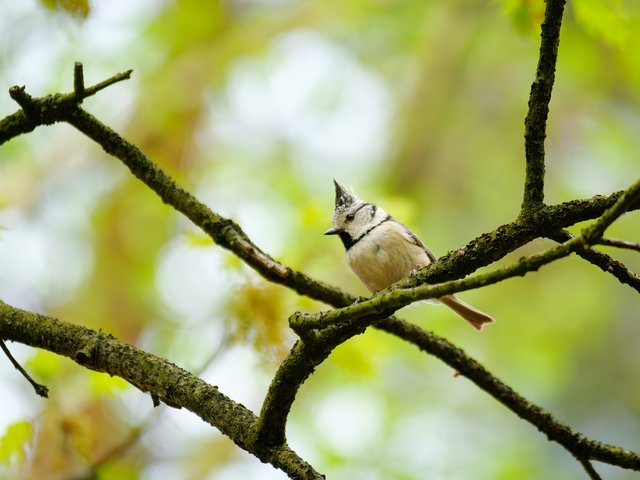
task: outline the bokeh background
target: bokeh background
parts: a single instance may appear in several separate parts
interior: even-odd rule
[[[17,83],[34,95],[71,90],[73,61],[84,62],[87,85],[132,67],[134,76],[86,101],[84,107],[135,144],[215,211],[235,219],[257,244],[288,265],[360,296],[367,293],[347,268],[339,240],[321,236],[331,221],[334,177],[407,223],[438,256],[516,217],[524,178],[523,120],[536,64],[543,2],[538,0],[353,0],[102,1],[0,0],[0,92]],[[8,303],[104,331],[198,373],[229,396],[258,412],[272,374],[294,340],[286,319],[295,310],[315,311],[324,307],[264,281],[165,205],[113,158],[68,125],[54,125],[13,140],[0,148],[0,298]],[[289,444],[330,479],[582,479],[586,475],[570,455],[434,358],[381,332],[370,331],[340,346],[301,389],[287,429]],[[461,296],[498,319],[481,336],[445,308],[424,304],[405,308],[401,316],[452,340],[522,394],[590,437],[640,451],[640,327],[638,294],[578,258],[569,258],[525,276]],[[41,400],[5,359],[0,362],[0,477],[15,479],[284,479],[285,475],[247,454],[189,412],[153,406],[150,398],[118,379],[87,371],[65,358],[10,343],[17,358],[50,390],[50,400]],[[640,4],[632,0],[579,0],[567,5],[549,125],[546,199],[551,203],[622,189],[637,177],[640,135]],[[632,213],[612,226],[610,236],[639,240],[640,225]],[[633,480],[638,474],[595,464],[607,480]],[[550,244],[541,239],[508,256],[502,265]],[[633,269],[640,270],[639,254],[607,249]],[[0,117],[18,109],[5,93],[0,96]]]

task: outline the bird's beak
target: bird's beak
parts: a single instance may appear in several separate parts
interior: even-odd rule
[[[340,230],[334,227],[331,228],[324,232],[324,235],[333,235],[338,234]]]

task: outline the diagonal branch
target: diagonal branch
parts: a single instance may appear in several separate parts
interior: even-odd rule
[[[437,357],[471,381],[521,418],[535,426],[551,440],[560,444],[573,454],[582,458],[597,460],[621,467],[640,471],[640,454],[611,445],[589,439],[574,431],[567,425],[557,421],[550,413],[532,403],[495,377],[478,362],[447,340],[432,333],[424,331],[415,325],[390,318],[376,324],[379,328],[412,343],[422,350]]]

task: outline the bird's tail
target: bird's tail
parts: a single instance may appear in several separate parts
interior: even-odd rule
[[[438,299],[438,300],[447,306],[478,330],[482,330],[484,324],[495,322],[493,318],[485,313],[460,300],[452,294]]]

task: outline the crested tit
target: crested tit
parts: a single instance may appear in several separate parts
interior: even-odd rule
[[[347,263],[351,269],[373,294],[407,277],[414,271],[435,261],[435,257],[407,227],[393,218],[382,209],[374,204],[363,201],[334,180],[336,193],[333,220],[333,227],[326,231],[324,235],[338,235],[345,247]],[[494,322],[491,317],[460,300],[454,295],[447,295],[436,300],[447,306],[477,329],[481,330],[484,324]]]

